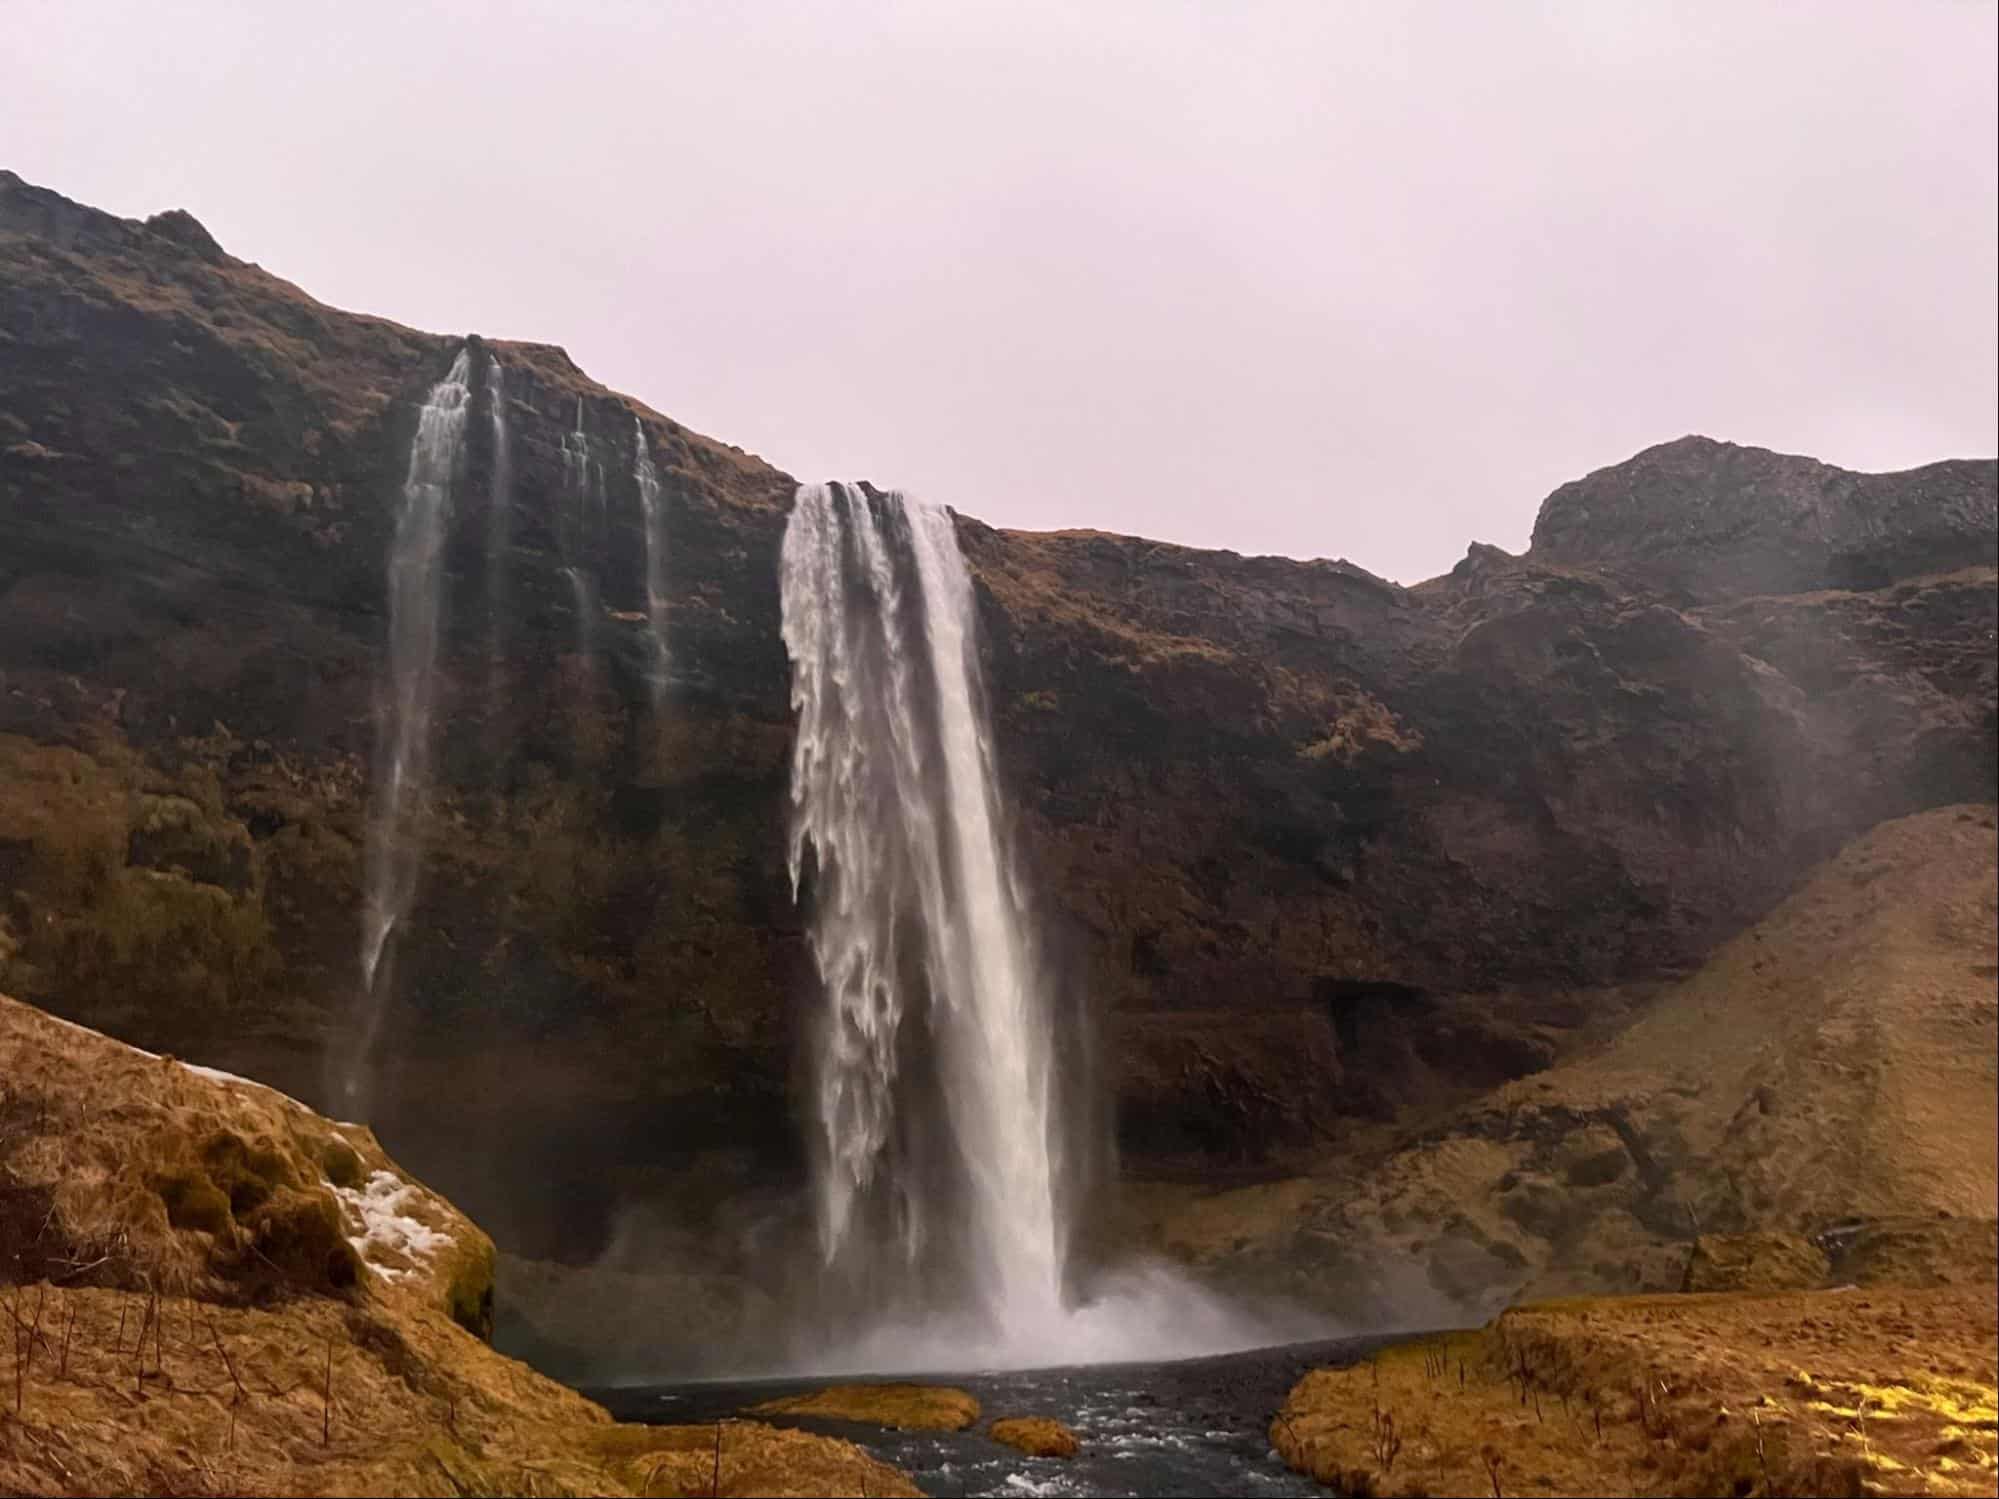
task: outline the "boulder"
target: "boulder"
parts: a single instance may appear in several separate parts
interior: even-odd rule
[[[1060,1421],[1049,1417],[1025,1416],[996,1419],[989,1428],[988,1435],[995,1441],[1034,1457],[1071,1458],[1080,1450],[1080,1442],[1075,1431]]]

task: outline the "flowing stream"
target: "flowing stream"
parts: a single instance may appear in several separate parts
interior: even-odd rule
[[[1357,1362],[1385,1340],[1377,1337],[1280,1346],[1209,1358],[1151,1363],[1120,1363],[928,1376],[972,1393],[983,1407],[979,1426],[963,1432],[896,1431],[863,1424],[781,1416],[753,1416],[853,1440],[908,1473],[927,1495],[1323,1496],[1327,1490],[1287,1468],[1271,1449],[1267,1427],[1291,1388],[1311,1368]],[[613,1388],[590,1392],[620,1419],[664,1423],[699,1423],[746,1414],[752,1405],[815,1388],[811,1381],[770,1380]],[[1072,1459],[1032,1459],[990,1440],[984,1429],[992,1419],[1023,1415],[1055,1416],[1076,1431],[1082,1450]],[[722,1492],[727,1492],[727,1450],[723,1450]]]

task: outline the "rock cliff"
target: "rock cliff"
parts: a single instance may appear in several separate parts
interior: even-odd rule
[[[386,560],[417,404],[468,342],[480,376],[446,546],[436,788],[417,810],[423,882],[400,943],[373,1122],[386,1141],[515,1249],[540,1258],[594,1257],[671,1173],[686,1232],[800,1169],[791,1083],[810,970],[782,861],[790,718],[775,565],[793,479],[593,382],[555,347],[423,333],[332,309],[222,249],[184,212],[121,221],[0,172],[0,987],[136,1042],[231,1067],[316,1100],[354,1017],[367,773],[385,636]],[[1589,1029],[1769,910],[1814,862],[1875,821],[1992,795],[1998,742],[1992,461],[1874,475],[1689,437],[1563,487],[1548,499],[1526,556],[1477,545],[1449,575],[1403,589],[1344,562],[1248,558],[1090,532],[1024,534],[958,521],[977,588],[999,747],[1064,1004],[1092,1011],[1118,1146],[1140,1172],[1255,1170],[1548,1066]],[[652,450],[666,513],[669,689],[652,712],[635,432]],[[1327,541],[1338,544],[1338,476],[1328,475]]]

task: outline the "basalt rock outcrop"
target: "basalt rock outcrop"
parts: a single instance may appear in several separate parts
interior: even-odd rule
[[[223,250],[185,213],[122,221],[0,173],[0,987],[133,1041],[250,1073],[313,1100],[354,1016],[368,769],[385,638],[386,561],[417,404],[468,342],[478,376],[447,541],[435,788],[412,813],[424,849],[420,890],[393,957],[394,992],[371,1121],[404,1157],[522,1254],[594,1257],[671,1171],[686,1232],[799,1168],[793,1076],[810,971],[783,859],[790,716],[775,564],[793,479],[597,384],[551,346],[428,334],[333,309]],[[1119,1146],[1135,1170],[1248,1169],[1548,1066],[1596,1021],[1768,911],[1815,861],[1878,820],[1992,796],[1996,752],[1994,463],[1980,460],[1877,476],[1688,437],[1557,490],[1524,557],[1477,545],[1449,575],[1405,589],[1343,562],[1248,558],[1096,533],[1021,534],[959,519],[978,599],[999,750],[1063,1003],[1102,1011],[1093,1055]],[[665,509],[668,691],[653,709],[635,429],[651,448]],[[1338,476],[1328,476],[1327,545],[1338,545]]]

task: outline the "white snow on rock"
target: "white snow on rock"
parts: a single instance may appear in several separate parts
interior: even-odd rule
[[[398,1279],[413,1267],[382,1263],[384,1254],[410,1261],[428,1258],[452,1242],[450,1235],[429,1227],[408,1213],[410,1208],[423,1200],[424,1190],[386,1170],[376,1170],[361,1188],[332,1188],[361,1232],[349,1235],[349,1242],[368,1265],[389,1280]]]
[[[235,1085],[258,1089],[263,1092],[272,1094],[295,1107],[304,1107],[299,1101],[266,1084],[221,1070],[175,1059],[184,1070],[211,1081],[226,1085]]]

